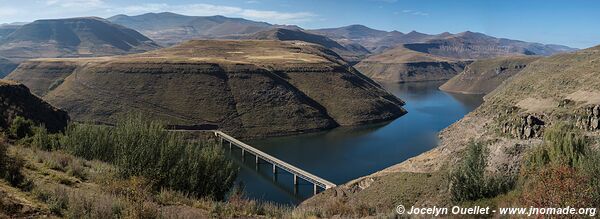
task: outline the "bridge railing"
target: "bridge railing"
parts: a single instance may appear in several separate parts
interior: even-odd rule
[[[337,185],[326,180],[307,172],[288,163],[278,159],[257,149],[234,138],[220,131],[214,131],[216,136],[227,141],[256,156],[274,165],[274,169],[275,171],[275,166],[289,172],[294,175],[314,184],[316,186],[326,189],[332,188]],[[296,184],[296,178],[295,181]]]

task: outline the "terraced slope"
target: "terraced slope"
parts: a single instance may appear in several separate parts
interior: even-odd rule
[[[490,92],[500,85],[505,80],[518,73],[530,63],[540,58],[538,57],[517,56],[513,57],[503,57],[491,59],[478,60],[467,66],[464,71],[451,79],[441,86],[440,89],[446,91],[451,92],[471,94],[486,94]]]
[[[404,114],[403,102],[351,67],[335,53],[322,47],[301,42],[263,41],[190,41],[174,47],[139,54],[117,57],[80,59],[43,59],[26,62],[8,76],[29,86],[46,100],[67,111],[76,120],[88,120],[110,123],[116,118],[132,111],[140,111],[152,117],[164,120],[169,124],[185,128],[194,128],[214,126],[238,136],[251,137],[255,136],[280,135],[329,129],[341,125],[353,125],[391,120]],[[59,85],[49,86],[56,81]]]
[[[443,57],[415,51],[400,46],[393,49],[388,50],[380,54],[371,56],[363,60],[354,66],[358,70],[373,79],[381,81],[392,82],[405,82],[422,81],[445,80],[449,79],[453,77],[463,70],[466,65],[471,62],[456,59]]]

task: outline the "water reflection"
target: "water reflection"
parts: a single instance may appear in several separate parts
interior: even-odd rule
[[[458,120],[482,103],[482,95],[449,94],[436,89],[444,82],[419,82],[421,83],[383,84],[384,87],[397,96],[406,101],[407,114],[389,123],[356,127],[343,127],[325,132],[296,136],[272,138],[248,142],[252,145],[280,159],[337,184],[341,184],[353,179],[372,173],[403,161],[430,149],[437,144],[437,132]],[[272,171],[268,168],[261,168],[257,173],[254,169],[254,157],[249,164],[247,159],[237,181],[244,183],[247,195],[252,198],[292,204],[298,203],[312,194],[312,186],[308,185],[301,186],[298,195],[294,194],[292,177],[288,174],[278,174],[275,184],[272,179]]]

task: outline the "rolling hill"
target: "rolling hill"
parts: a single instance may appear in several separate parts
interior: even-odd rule
[[[541,57],[517,56],[510,57],[503,57],[488,59],[478,60],[467,66],[464,71],[455,76],[440,87],[441,90],[451,92],[473,94],[486,94],[490,92],[500,85],[503,82],[512,76],[515,75],[525,68],[528,64],[540,58]]]
[[[264,22],[260,22],[237,18],[230,18],[222,16],[188,16],[167,12],[162,13],[149,13],[135,16],[119,15],[114,16],[106,19],[112,22],[118,24],[137,30],[155,41],[165,45],[173,45],[191,39],[200,39],[221,38],[226,37],[231,38],[240,35],[246,35],[283,26],[274,25]],[[289,28],[295,28],[290,26]]]
[[[446,80],[452,78],[464,69],[464,67],[470,63],[470,61],[448,58],[420,52],[408,49],[403,46],[399,46],[379,54],[371,56],[363,60],[354,66],[358,70],[369,77],[378,81],[395,82],[408,82],[423,81]]]
[[[382,53],[373,55],[359,62],[355,67],[363,73],[368,76],[378,80],[389,80],[399,82],[434,80],[442,80],[449,79],[461,72],[466,65],[475,60],[499,57],[545,55],[573,51],[574,49],[566,47],[557,47],[553,45],[545,45],[534,43],[490,37],[484,34],[471,32],[467,32],[452,34],[444,33],[442,38],[428,40],[422,43],[407,43],[388,50]]]
[[[21,26],[13,32],[0,40],[0,56],[17,61],[33,58],[58,57],[106,56],[142,52],[159,48],[159,46],[143,35],[131,29],[118,25],[113,24],[101,18],[89,17],[85,18],[77,18],[46,20],[40,20]]]
[[[296,29],[275,28],[270,30],[263,31],[244,37],[240,37],[243,39],[270,40],[293,41],[302,41],[317,44],[334,51],[347,61],[353,65],[369,54],[369,51],[360,45],[353,45],[353,44],[344,46],[333,40],[321,35],[309,33],[302,30]]]
[[[335,53],[321,46],[294,41],[238,41],[205,40],[187,42],[177,46],[145,53],[117,57],[58,59],[41,59],[25,62],[6,78],[22,82],[47,101],[69,112],[73,119],[111,123],[118,117],[132,111],[142,111],[150,117],[167,121],[169,125],[182,128],[192,128],[215,126],[237,136],[267,136],[316,131],[332,128],[341,125],[353,125],[385,121],[404,115],[403,102],[351,67]]]

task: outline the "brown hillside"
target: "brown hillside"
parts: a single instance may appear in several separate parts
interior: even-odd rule
[[[479,60],[474,62],[466,67],[465,70],[445,83],[439,89],[450,92],[473,94],[486,94],[490,92],[500,85],[503,81],[516,74],[526,67],[530,63],[540,58],[539,57],[514,56],[516,57],[503,57],[491,59]]]
[[[38,124],[42,124],[50,131],[54,132],[62,130],[66,127],[69,118],[66,112],[55,108],[42,100],[36,96],[31,94],[28,88],[21,84],[5,80],[0,80],[0,129],[7,129],[14,119],[18,116],[31,120]]]
[[[141,111],[152,117],[167,121],[169,125],[192,126],[215,125],[224,130],[240,136],[254,136],[277,135],[322,130],[342,125],[352,125],[390,120],[404,114],[403,102],[384,90],[377,84],[347,65],[337,54],[320,46],[297,42],[265,41],[190,41],[177,46],[141,54],[108,58],[80,59],[42,59],[24,63],[9,76],[30,86],[51,103],[68,111],[75,120],[89,120],[111,123],[117,117],[131,111]],[[57,81],[66,76],[64,82],[52,89],[48,89],[50,81]],[[29,74],[37,75],[30,79]]]
[[[388,50],[380,54],[369,57],[363,60],[353,67],[373,79],[382,81],[393,82],[428,81],[435,80],[446,80],[451,78],[463,70],[468,63],[467,61],[462,61],[419,52],[408,49],[402,46]]]

